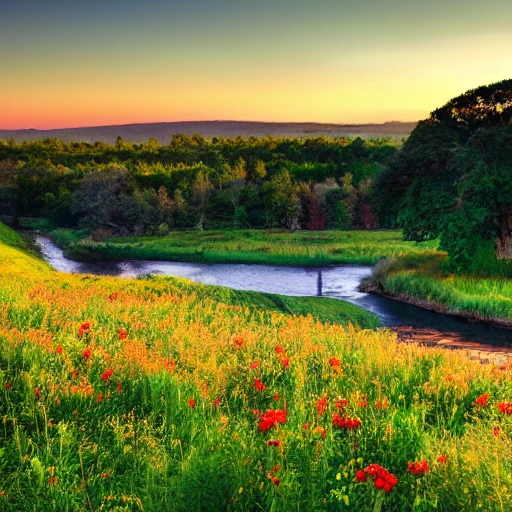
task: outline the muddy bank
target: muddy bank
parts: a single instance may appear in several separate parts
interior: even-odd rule
[[[453,332],[443,332],[432,329],[414,327],[410,326],[400,326],[392,329],[397,333],[399,341],[407,343],[417,343],[424,346],[456,350],[464,350],[470,359],[477,359],[486,364],[504,365],[508,364],[512,364],[512,347],[493,346],[475,342],[469,342],[457,333]]]

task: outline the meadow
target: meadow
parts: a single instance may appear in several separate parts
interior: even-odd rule
[[[408,256],[380,262],[375,269],[373,276],[365,288],[374,290],[437,310],[441,312],[512,326],[512,279],[501,276],[484,277],[467,274],[453,274],[445,271],[446,255],[425,252],[425,254]]]
[[[36,510],[77,511],[243,510],[300,511],[360,510],[415,511],[512,510],[512,366],[482,365],[461,353],[397,343],[396,336],[387,330],[358,329],[349,323],[322,323],[317,317],[292,315],[263,306],[235,304],[228,295],[206,294],[207,287],[172,278],[130,279],[59,274],[23,249],[23,239],[0,224],[0,387],[2,391],[0,441],[0,509],[5,511]]]
[[[419,243],[403,241],[401,231],[305,231],[293,232],[282,230],[215,230],[202,231],[194,230],[172,232],[163,237],[155,237],[109,238],[101,242],[96,242],[91,239],[87,230],[54,229],[50,231],[53,238],[66,249],[66,254],[74,259],[84,260],[101,259],[138,259],[184,261],[192,261],[210,263],[247,263],[277,265],[291,265],[312,266],[338,264],[358,264],[371,265],[383,258],[404,255],[420,254],[429,249],[433,251],[437,246],[437,241]],[[26,226],[38,227],[42,225],[31,223]]]

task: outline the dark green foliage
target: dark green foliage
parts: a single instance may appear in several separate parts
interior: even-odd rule
[[[441,248],[448,251],[452,270],[486,273],[487,269],[477,269],[473,261],[477,254],[495,244],[495,259],[512,259],[512,156],[512,79],[468,91],[435,111],[413,131],[400,154],[386,172],[377,177],[375,186],[380,219],[390,224],[389,213],[395,215],[406,239],[421,241],[441,237]]]
[[[214,138],[209,141],[198,135],[192,136],[174,135],[169,144],[160,147],[155,139],[138,145],[118,139],[114,146],[101,143],[65,143],[54,138],[18,144],[0,141],[0,162],[3,176],[0,182],[0,215],[32,217],[45,217],[58,225],[108,229],[113,233],[163,233],[167,229],[190,227],[262,227],[270,225],[292,226],[303,229],[324,229],[326,225],[323,209],[323,192],[317,193],[327,182],[341,187],[348,176],[356,189],[376,176],[398,150],[398,144],[390,139],[371,140],[317,137],[309,139],[251,138]],[[130,185],[123,190],[108,189],[106,182],[101,184],[102,194],[119,204],[95,209],[96,200],[79,200],[88,181],[113,169],[123,170]],[[280,212],[276,199],[280,188],[292,194]],[[337,206],[342,222],[335,225],[350,227],[344,206]],[[312,195],[302,194],[297,203],[294,190],[312,190]],[[288,184],[282,179],[289,171]],[[348,211],[352,214],[352,206],[347,203]]]

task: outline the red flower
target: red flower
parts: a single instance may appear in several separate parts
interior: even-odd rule
[[[274,401],[278,401],[280,399],[280,395],[278,393],[274,395],[273,399]]]
[[[4,387],[5,390],[9,390],[12,389],[12,385],[11,382],[7,382]]]
[[[99,393],[101,394],[98,394],[96,401],[97,399],[97,403],[101,403],[103,400],[103,394]]]
[[[334,427],[339,428],[343,428],[348,430],[352,430],[358,428],[362,425],[361,420],[356,417],[352,417],[344,418],[335,412],[332,417],[332,422]]]
[[[118,334],[118,338],[122,340],[127,338],[127,332],[124,328],[120,328],[117,330]]]
[[[122,393],[122,383],[119,383],[117,386],[117,393],[120,394]]]
[[[429,468],[426,460],[424,459],[419,462],[409,462],[408,465],[407,471],[412,474],[421,476],[426,474],[428,472]]]
[[[214,400],[212,404],[214,405],[212,406],[216,406],[220,405],[221,401],[221,396],[218,397]]]
[[[116,293],[111,294],[108,298],[108,301],[111,302],[115,301],[118,297],[118,294]]]
[[[500,413],[510,415],[512,414],[512,403],[508,401],[498,402],[497,406]]]
[[[175,370],[176,364],[172,359],[168,359],[165,363],[165,368],[168,370],[166,371],[172,372]]]
[[[287,357],[281,356],[280,355],[279,360],[283,365],[287,370],[289,367],[289,358]]]
[[[101,379],[105,382],[107,382],[112,376],[114,372],[115,371],[111,368],[109,368],[101,375]]]
[[[61,355],[63,351],[63,349],[62,345],[59,345],[55,350],[55,352],[59,355]]]
[[[267,388],[266,387],[258,378],[255,378],[254,381],[254,386],[257,391],[263,391]]]
[[[282,346],[278,345],[275,348],[275,353],[277,354],[284,353],[284,348]]]
[[[337,399],[335,403],[335,407],[339,410],[343,410],[344,408],[348,406],[348,400],[346,399]]]
[[[496,437],[498,437],[500,433],[500,428],[497,426],[496,425],[493,429],[493,435]]]
[[[260,362],[261,361],[257,360],[250,364],[250,369],[255,369],[259,366]]]
[[[361,469],[356,472],[356,482],[365,482],[367,481],[367,477],[366,473],[362,470]]]
[[[36,401],[40,400],[41,396],[41,391],[36,387],[34,391],[35,395],[35,399]]]
[[[329,359],[329,363],[331,367],[340,366],[341,366],[341,360],[338,359],[334,357],[332,357]]]
[[[305,423],[304,422],[303,427],[305,430],[309,430],[310,425],[308,424],[310,423]]]
[[[286,423],[287,415],[285,410],[269,410],[260,415],[260,422],[258,428],[262,431],[266,431],[273,427],[278,423],[282,424]]]
[[[92,351],[93,350],[89,347],[83,351],[83,357],[86,361],[87,360],[91,357]]]
[[[316,402],[316,406],[317,412],[319,416],[323,415],[327,406],[327,398],[325,397],[323,397]]]
[[[438,457],[437,460],[440,464],[445,464],[447,462],[447,458],[446,455],[442,455]]]
[[[275,486],[279,486],[280,484],[280,479],[278,477],[274,477],[273,476],[272,481]]]
[[[194,398],[190,398],[188,402],[188,406],[192,408],[195,408],[196,407],[196,403]]]
[[[58,482],[58,478],[56,477],[51,476],[48,478],[48,482],[49,486],[53,486],[54,484]]]
[[[84,333],[87,334],[89,333],[90,329],[90,324],[91,323],[87,322],[81,325],[78,331],[78,337],[82,337]]]
[[[384,489],[386,493],[389,493],[398,482],[398,479],[384,468],[377,464],[372,464],[362,470],[359,470],[356,474],[356,480],[362,482],[367,481],[363,479],[361,473],[367,474],[370,478],[374,480],[375,487],[378,489]]]
[[[489,394],[484,394],[479,397],[473,402],[473,405],[479,407],[487,407],[488,403],[488,398],[489,400],[490,396]]]
[[[269,447],[274,446],[278,447],[281,446],[281,441],[279,440],[269,440],[267,443],[267,444]]]

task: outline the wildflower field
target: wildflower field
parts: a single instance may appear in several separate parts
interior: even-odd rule
[[[0,510],[11,511],[239,511],[379,511],[512,511],[512,367],[484,365],[467,359],[464,354],[397,343],[394,333],[321,322],[314,316],[295,316],[275,310],[224,302],[204,295],[204,288],[187,281],[168,278],[130,280],[59,274],[23,249],[23,241],[0,224],[0,390],[2,394],[0,436]]]

